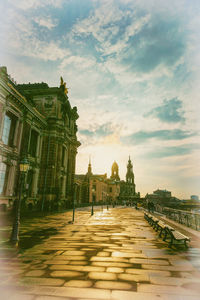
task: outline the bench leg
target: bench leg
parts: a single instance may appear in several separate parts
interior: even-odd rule
[[[167,237],[167,231],[165,230],[164,234],[163,241],[165,241]]]
[[[188,248],[187,241],[188,240],[184,240],[184,244],[186,249]]]
[[[172,236],[169,244],[170,249],[172,247],[173,241],[174,240]]]

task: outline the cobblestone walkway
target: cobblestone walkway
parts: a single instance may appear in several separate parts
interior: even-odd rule
[[[40,300],[85,299],[100,299],[141,300],[145,299],[176,300],[200,300],[200,248],[190,247],[187,251],[183,248],[175,249],[169,249],[166,242],[163,242],[144,219],[142,211],[137,211],[132,208],[114,208],[107,210],[98,210],[91,218],[89,210],[76,212],[76,220],[74,224],[70,224],[71,212],[54,216],[46,217],[42,220],[37,219],[32,223],[22,225],[22,236],[24,240],[31,240],[33,233],[42,230],[48,234],[40,237],[40,242],[16,255],[16,251],[9,248],[4,249],[4,253],[1,253],[1,265],[0,269],[1,287],[0,299]]]

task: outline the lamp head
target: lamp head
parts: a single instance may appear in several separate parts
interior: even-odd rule
[[[27,159],[25,158],[21,160],[19,165],[20,171],[21,172],[27,173],[26,172],[28,171],[29,167],[29,163]]]

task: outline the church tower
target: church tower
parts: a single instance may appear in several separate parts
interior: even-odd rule
[[[90,176],[92,175],[92,169],[91,162],[91,158],[89,158],[88,170],[87,175]]]
[[[120,179],[118,172],[119,170],[118,164],[114,161],[114,162],[111,169],[111,177],[109,177],[113,180],[119,181]]]
[[[133,167],[132,163],[130,159],[130,155],[129,158],[127,166],[126,181],[126,182],[130,184],[134,184],[134,178]]]

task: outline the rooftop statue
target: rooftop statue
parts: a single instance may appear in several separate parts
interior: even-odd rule
[[[68,92],[68,88],[66,86],[66,81],[65,83],[63,79],[61,75],[60,80],[60,87],[63,86],[64,88],[64,92],[67,96]]]

